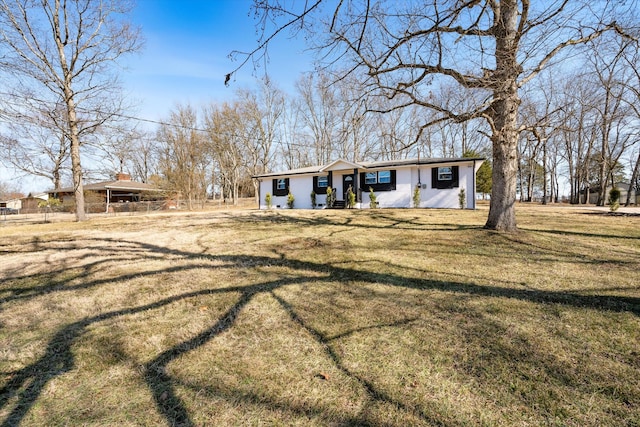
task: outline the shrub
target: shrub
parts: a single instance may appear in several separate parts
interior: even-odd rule
[[[335,205],[334,204],[336,197],[335,193],[331,187],[327,187],[326,207],[331,208]]]
[[[460,209],[465,209],[466,205],[466,193],[464,188],[461,188],[458,195],[458,198]]]
[[[41,208],[46,208],[50,210],[54,208],[58,208],[62,205],[62,201],[61,203],[60,199],[54,198],[50,198],[46,200],[40,200],[38,203],[38,207]]]
[[[414,190],[413,195],[413,204],[415,208],[418,208],[420,205],[421,193],[420,184],[417,184]]]
[[[311,201],[312,210],[313,209],[315,209],[317,205],[316,196],[316,195],[315,191],[312,191],[310,195]]]
[[[620,200],[621,194],[620,190],[616,187],[613,187],[609,192],[609,203],[610,211],[613,212],[617,211],[617,210],[620,206],[619,202]]]
[[[356,203],[356,194],[353,190],[351,186],[350,185],[347,191],[347,207],[351,209],[355,207]]]
[[[272,197],[271,193],[267,192],[265,196],[265,202],[267,206],[268,209],[271,209],[272,205]]]
[[[369,188],[370,208],[373,209],[377,209],[378,207],[377,197],[374,192],[372,187]]]
[[[287,205],[289,209],[293,209],[294,207],[294,203],[295,199],[292,193],[290,192],[289,191],[287,198]]]

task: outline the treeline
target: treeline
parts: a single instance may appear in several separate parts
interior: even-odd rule
[[[296,82],[294,94],[287,94],[265,78],[257,90],[237,90],[233,101],[199,108],[189,105],[176,106],[154,133],[132,138],[121,138],[119,147],[110,146],[104,152],[110,166],[102,174],[120,165],[139,180],[150,181],[179,192],[194,203],[201,203],[208,197],[219,197],[233,203],[240,197],[254,196],[257,191],[251,176],[266,172],[327,163],[338,158],[356,161],[424,157],[459,157],[469,153],[484,156],[491,162],[491,142],[486,122],[480,118],[459,123],[445,120],[421,130],[421,124],[429,121],[424,109],[415,106],[377,114],[383,108],[364,100],[358,83],[353,80],[333,81],[328,74],[316,73],[303,76]],[[606,204],[607,188],[624,181],[638,188],[640,151],[639,136],[640,75],[638,69],[638,48],[630,43],[613,50],[595,44],[583,61],[576,60],[573,67],[565,66],[562,73],[542,73],[523,95],[520,116],[518,187],[521,201],[558,202],[563,195],[572,203],[588,203],[590,193],[597,194],[598,205]],[[450,88],[444,87],[432,94],[454,110],[463,110],[470,101]],[[125,153],[125,157],[114,159],[114,153]]]
[[[420,157],[459,157],[471,153],[491,159],[499,151],[502,163],[514,157],[493,128],[502,116],[490,117],[496,105],[491,88],[499,86],[483,67],[468,75],[429,65],[423,77],[413,73],[414,67],[388,88],[382,80],[372,83],[358,73],[334,69],[301,75],[290,94],[265,77],[256,89],[237,89],[231,101],[202,106],[177,105],[150,130],[141,131],[144,120],[131,116],[110,67],[113,58],[138,50],[138,32],[124,33],[104,30],[103,21],[116,26],[120,21],[104,21],[114,13],[127,15],[118,0],[84,6],[80,1],[67,2],[62,9],[52,9],[48,3],[8,3],[0,8],[3,17],[23,17],[7,21],[7,29],[0,39],[3,57],[0,68],[8,83],[1,102],[0,160],[22,172],[50,179],[54,188],[72,183],[81,199],[83,181],[108,178],[116,172],[128,172],[135,180],[154,183],[186,199],[191,209],[211,197],[222,198],[231,203],[256,193],[254,174],[327,163],[339,158],[355,162]],[[517,186],[521,201],[557,202],[565,194],[572,203],[588,203],[590,193],[596,193],[598,205],[606,203],[607,188],[625,180],[638,188],[640,171],[640,90],[639,49],[637,37],[618,37],[618,31],[599,30],[591,37],[580,37],[580,47],[570,55],[553,57],[559,62],[548,68],[540,66],[519,81],[518,114]],[[39,55],[29,49],[59,33],[59,28],[34,31],[41,21],[27,18],[52,14],[79,34],[63,43],[55,37],[63,54],[66,48],[80,56],[71,62],[65,55]],[[483,65],[465,50],[462,63],[470,67]],[[98,43],[74,44],[105,31]],[[69,66],[77,66],[81,58],[88,64],[74,72]],[[412,91],[405,90],[404,77],[413,82]],[[525,51],[544,39],[533,38]],[[21,34],[31,34],[33,43],[24,40]],[[465,91],[461,82],[478,90]],[[566,28],[563,23],[554,23],[554,28]],[[19,71],[24,78],[22,83],[15,77]],[[78,208],[78,220],[82,219],[82,209]],[[23,12],[27,6],[35,15]],[[442,75],[430,80],[433,73]],[[560,16],[549,10],[551,17]]]

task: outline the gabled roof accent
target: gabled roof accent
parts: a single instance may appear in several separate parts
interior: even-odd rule
[[[354,169],[363,169],[364,165],[348,161],[344,159],[338,159],[320,168],[319,171],[321,172],[337,170]]]

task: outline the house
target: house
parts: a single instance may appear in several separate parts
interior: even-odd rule
[[[22,202],[20,198],[15,198],[7,200],[0,201],[0,214],[15,214],[19,213],[22,207]]]
[[[615,185],[620,191],[620,204],[623,205],[626,201],[628,192],[631,191],[630,204],[638,205],[640,200],[640,196],[630,184],[625,182],[619,182]],[[589,189],[589,197],[588,204],[596,204],[598,200],[598,194],[600,190],[601,186],[594,186]],[[609,200],[609,193],[611,189],[611,186],[607,186],[605,196],[605,204],[608,204]],[[586,190],[581,190],[580,192],[582,201],[585,197]]]
[[[26,197],[21,199],[21,213],[35,213],[39,212],[39,207],[42,202],[48,199],[48,193],[38,193],[36,194],[30,194]]]
[[[418,187],[419,207],[430,208],[460,208],[460,194],[463,189],[465,208],[475,209],[475,181],[476,173],[485,159],[479,158],[447,158],[431,159],[427,158],[369,162],[352,162],[342,159],[337,160],[326,165],[309,167],[254,176],[259,182],[260,209],[268,209],[265,197],[268,193],[271,197],[271,208],[286,208],[289,192],[294,197],[294,208],[313,209],[311,197],[312,190],[316,195],[316,208],[327,208],[327,188],[331,187],[335,191],[336,201],[334,207],[343,207],[347,198],[347,192],[350,186],[356,195],[355,208],[370,208],[370,189],[374,192],[379,208],[406,208],[414,206],[413,198]]]
[[[96,199],[101,203],[106,204],[106,210],[108,213],[110,204],[137,202],[142,200],[143,193],[156,192],[161,190],[150,184],[132,181],[130,175],[122,173],[118,173],[115,180],[86,184],[83,186],[85,194],[90,193],[94,194]],[[74,187],[67,187],[65,188],[59,188],[48,191],[49,197],[59,199],[62,203],[69,202],[74,199]]]

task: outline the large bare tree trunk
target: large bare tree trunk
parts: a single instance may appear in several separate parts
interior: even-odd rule
[[[493,183],[489,214],[485,227],[500,231],[517,231],[515,206],[518,164],[517,155],[517,142],[518,138],[517,121],[517,113],[520,102],[517,79],[522,69],[517,60],[518,42],[517,38],[518,8],[515,0],[501,2],[500,13],[496,20],[495,30],[496,48],[496,70],[493,78],[494,94],[494,101],[489,111],[492,128],[493,164]]]

